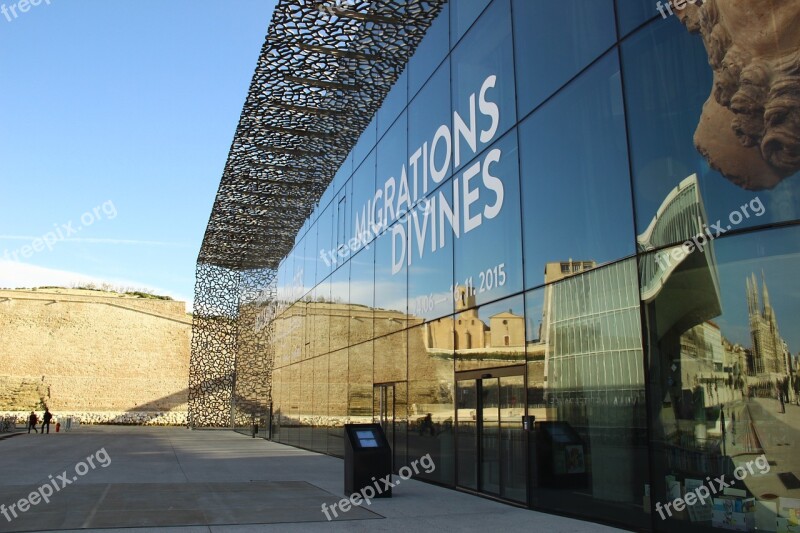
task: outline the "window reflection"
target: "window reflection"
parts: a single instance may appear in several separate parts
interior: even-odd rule
[[[631,259],[601,268],[586,269],[583,263],[555,263],[548,265],[548,286],[526,294],[528,373],[528,411],[536,420],[535,444],[531,448],[535,502],[541,505],[620,520],[644,522],[643,496],[645,491],[647,457],[643,360],[635,261]],[[638,515],[629,516],[629,505],[639,509]]]
[[[422,206],[412,212],[413,241],[411,247],[412,262],[408,270],[408,300],[409,310],[412,320],[428,320],[452,314],[454,310],[453,271],[453,235],[451,231],[437,232],[437,215],[436,204],[441,205],[442,198],[447,205],[452,205],[452,190],[448,182],[429,196],[430,208],[426,209]],[[419,237],[427,234],[426,238]]]
[[[350,260],[350,346],[373,338],[373,325],[375,289],[375,280],[374,247],[370,246],[365,248]]]
[[[282,442],[283,436],[281,430],[281,419],[280,412],[281,406],[285,405],[285,399],[283,395],[283,391],[282,378],[284,370],[283,365],[278,364],[277,357],[272,370],[270,384],[271,388],[270,391],[273,411],[272,412],[272,439],[278,442]]]
[[[398,382],[405,382],[407,379],[407,331],[401,331],[396,333],[375,339],[374,371],[373,378],[375,383]]]
[[[656,291],[652,271],[642,270],[642,285],[651,354],[650,371],[652,396],[660,399],[652,414],[657,453],[654,457],[658,475],[654,480],[653,493],[663,517],[676,525],[683,520],[723,529],[735,519],[748,530],[758,529],[791,531],[792,510],[800,499],[800,485],[794,481],[800,473],[800,459],[790,449],[798,440],[800,387],[796,372],[800,342],[794,323],[800,315],[796,294],[800,288],[795,274],[800,232],[795,228],[721,238],[703,251],[695,250],[678,258],[662,274]],[[723,475],[735,484],[735,491],[681,510],[663,507],[666,503]],[[653,253],[642,262],[666,264]],[[748,473],[747,461],[756,470]]]
[[[412,203],[430,193],[437,185],[429,182],[430,152],[432,143],[440,127],[445,126],[448,130],[452,129],[451,101],[450,96],[450,63],[449,59],[443,63],[410,104],[408,110],[408,179]],[[445,149],[439,149],[432,165],[446,178],[451,175],[451,157]]]
[[[377,145],[377,175],[376,187],[372,210],[376,213],[370,217],[376,227],[373,232],[383,231],[400,218],[401,214],[407,212],[413,200],[413,182],[410,182],[407,166],[407,147],[408,127],[407,112],[404,111]]]
[[[546,264],[571,258],[603,263],[631,255],[634,251],[634,238],[626,142],[619,68],[616,52],[611,52],[521,124],[520,133],[522,183],[525,229],[524,233],[526,286],[533,287],[543,284],[543,271]]]
[[[408,68],[400,76],[390,91],[377,113],[377,138],[380,139],[400,114],[406,106],[408,102]]]
[[[334,219],[333,214],[334,206],[330,203],[320,214],[315,223],[317,234],[316,249],[317,253],[313,255],[315,266],[315,278],[317,283],[329,276],[335,266],[324,259],[324,251],[337,249],[334,243],[333,225]]]
[[[302,354],[305,347],[306,325],[306,306],[305,302],[296,302],[279,317],[275,324],[274,329],[275,342],[279,347],[280,361],[287,365],[298,361],[302,358]]]
[[[349,290],[350,292],[350,261],[331,276],[330,281],[330,329],[328,333],[330,341],[330,350],[333,351],[345,348],[349,345],[349,331],[351,319]]]
[[[522,289],[522,262],[520,246],[521,234],[519,180],[516,131],[512,131],[454,176],[451,184],[453,203],[448,205],[446,196],[441,192],[437,199],[438,223],[441,230],[452,228],[455,235],[455,271],[456,285],[466,287],[468,300],[460,305],[478,305],[518,292]],[[454,212],[452,223],[447,214]]]
[[[408,64],[408,92],[409,98],[413,98],[416,93],[424,84],[448,53],[449,49],[449,15],[450,3],[445,3],[443,8],[426,33]]]
[[[376,201],[376,152],[374,149],[352,176],[352,193],[351,211],[348,235],[348,246],[342,252],[345,258],[373,241],[377,232],[377,227],[382,221],[381,214]],[[329,260],[341,261],[341,257],[337,256]]]
[[[533,2],[529,0],[514,0],[515,62],[516,67],[519,116],[526,115],[586,66],[613,45],[615,38],[614,8],[611,0],[563,0],[556,2]]]
[[[313,412],[314,370],[313,360],[307,360],[296,365],[297,385],[297,402],[296,421],[297,419],[296,431],[293,445],[305,448],[311,448],[313,445],[313,423],[308,414]]]
[[[401,220],[387,232],[378,237],[375,246],[375,337],[379,336],[406,328],[408,318],[407,311],[407,267],[405,261],[397,260],[404,251],[404,245],[396,229],[406,227]]]
[[[390,421],[396,462],[430,453],[437,467],[426,479],[482,491],[564,513],[671,531],[727,530],[735,519],[740,530],[791,531],[800,523],[800,463],[794,448],[800,440],[800,331],[793,322],[800,314],[796,268],[800,229],[794,227],[747,233],[724,230],[718,239],[682,244],[748,206],[736,230],[795,221],[800,205],[797,178],[788,178],[772,189],[748,193],[711,168],[692,140],[713,83],[705,49],[677,20],[654,20],[601,58],[614,39],[611,0],[567,0],[545,4],[513,0],[516,50],[511,47],[511,0],[450,3],[365,135],[337,174],[326,204],[303,226],[296,246],[278,268],[278,294],[288,305],[273,323],[275,434],[278,441],[343,454],[341,427],[345,422]],[[665,505],[723,475],[729,479],[750,461],[756,468],[727,495],[669,514]],[[622,33],[658,15],[653,2],[633,0],[617,5]],[[450,60],[445,57],[449,32],[455,41],[465,32]],[[530,434],[522,433],[522,412],[536,417]],[[427,198],[407,216],[405,192],[412,203]],[[516,128],[515,117],[537,108]],[[364,159],[350,179],[354,159]],[[407,111],[402,106],[420,88]],[[521,79],[513,80],[513,58]],[[623,88],[619,57],[626,71]],[[645,375],[650,408],[645,406]]]
[[[442,319],[429,325],[433,338],[438,340],[439,346],[448,347],[443,342],[444,337],[452,332],[453,343],[456,361],[456,371],[461,371],[519,364],[525,359],[525,331],[522,295],[476,308],[465,287],[458,287],[457,311],[455,317]]]
[[[515,89],[510,8],[510,0],[495,0],[487,9],[452,53],[451,59],[452,67],[453,108],[468,126],[472,124],[471,113],[475,113],[475,123],[480,134],[463,137],[454,133],[453,150],[463,154],[474,154],[511,128],[516,121]],[[454,157],[454,170],[469,162],[471,157]]]
[[[625,41],[622,46],[635,198],[637,233],[642,234],[655,216],[664,198],[688,176],[696,175],[705,200],[709,224],[719,223],[723,232],[795,219],[800,216],[800,180],[796,176],[785,179],[776,186],[754,193],[734,184],[739,169],[727,178],[712,168],[697,146],[699,126],[712,119],[703,112],[714,82],[708,56],[699,38],[688,36],[683,25],[674,20],[664,21],[659,19]],[[766,208],[762,215],[746,216],[737,222],[742,206],[752,201],[756,195]],[[727,147],[731,120],[727,124],[715,126],[720,135],[715,139],[707,139],[708,131],[703,135],[705,143],[718,143],[717,148]],[[742,166],[740,150],[746,149],[736,140],[737,149],[727,152],[726,161]],[[693,237],[694,233],[674,234],[673,243],[678,244]],[[663,55],[665,49],[672,50],[668,58]]]
[[[338,252],[343,248],[347,247],[351,248],[349,256],[353,253],[353,247],[350,241],[352,230],[352,223],[351,214],[353,198],[352,191],[352,181],[348,180],[344,186],[335,197],[331,206],[333,219],[332,238],[332,245],[331,250],[336,250],[337,254],[333,257],[338,261],[334,264],[329,255],[324,254],[327,250],[323,251],[321,259],[327,271],[336,270],[341,264]]]
[[[460,2],[458,1],[450,3],[450,33],[451,47],[457,43],[470,27],[491,1],[492,0],[471,0],[466,2]]]
[[[310,414],[313,415],[312,438],[312,443],[311,448],[324,453],[328,453],[328,432],[327,428],[330,419],[329,402],[329,373],[330,355],[326,354],[316,358],[308,363],[312,365],[313,371],[313,384],[312,407]]]
[[[347,419],[348,389],[348,350],[344,349],[330,353],[327,381],[327,398],[329,418],[326,425],[328,433],[328,453],[340,457],[344,456],[343,427]]]
[[[620,35],[623,36],[629,33],[640,25],[658,15],[661,17],[657,7],[659,2],[652,0],[616,0]],[[673,24],[680,24],[676,19],[670,22]],[[666,4],[665,0],[662,4]]]
[[[330,292],[331,288],[330,283],[330,277],[316,286],[314,290],[314,300],[309,304],[308,317],[310,321],[308,325],[313,330],[313,337],[311,340],[311,352],[313,356],[317,356],[330,352],[331,324],[331,315],[332,309]]]
[[[313,225],[305,234],[297,248],[299,255],[297,259],[303,264],[303,282],[304,294],[307,300],[312,297],[306,294],[311,291],[315,285],[317,261],[319,256],[317,244],[317,226]]]
[[[337,171],[329,187],[331,189],[338,195],[342,193],[342,187],[344,187],[346,182],[350,179],[352,172],[352,154],[349,154]]]
[[[375,116],[364,130],[359,138],[352,151],[353,159],[353,165],[357,168],[366,157],[375,145],[377,140],[377,120]]]
[[[372,423],[373,397],[373,342],[369,341],[349,347],[348,353],[348,416],[351,423]]]

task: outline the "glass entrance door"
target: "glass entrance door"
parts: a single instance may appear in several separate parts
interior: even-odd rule
[[[499,422],[498,426],[500,455],[498,459],[501,481],[501,496],[508,499],[522,502],[526,501],[527,478],[526,473],[527,444],[526,435],[523,429],[522,418],[525,414],[525,378],[521,375],[499,377]]]
[[[471,379],[457,380],[456,440],[457,450],[456,460],[457,464],[457,485],[475,491],[479,490],[478,475],[479,454],[477,445],[478,441],[478,383],[481,380]]]
[[[378,384],[374,385],[373,394],[373,420],[381,425],[394,456],[396,452],[396,428],[395,409],[396,405],[395,400],[395,384]],[[392,467],[394,471],[394,463]]]
[[[457,374],[457,452],[458,474],[457,484],[461,487],[511,500],[522,502],[526,501],[526,438],[522,428],[522,417],[525,413],[525,380],[522,368],[504,368],[493,371],[468,372]]]

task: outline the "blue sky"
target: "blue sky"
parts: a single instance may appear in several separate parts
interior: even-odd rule
[[[170,0],[126,0],[47,0],[23,13],[0,15],[0,255],[0,287],[62,285],[91,280],[127,287],[144,288],[192,302],[196,258],[233,135],[274,7],[275,0]],[[0,0],[8,8],[19,1]]]

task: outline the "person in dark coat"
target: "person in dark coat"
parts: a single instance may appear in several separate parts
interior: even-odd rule
[[[37,415],[32,411],[31,412],[28,421],[28,435],[30,432],[32,428],[34,432],[38,433],[38,430],[36,429],[36,425],[38,421]]]
[[[41,433],[44,434],[45,432],[45,426],[47,426],[47,432],[49,435],[50,422],[52,418],[52,414],[50,413],[48,409],[47,408],[43,416],[43,420],[41,429]]]

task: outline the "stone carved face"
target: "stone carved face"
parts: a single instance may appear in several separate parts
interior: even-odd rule
[[[800,0],[704,0],[677,13],[691,33],[701,33],[714,74],[714,84],[711,95],[705,104],[694,139],[695,145],[713,167],[734,183],[749,190],[771,189],[784,179],[800,171]]]

